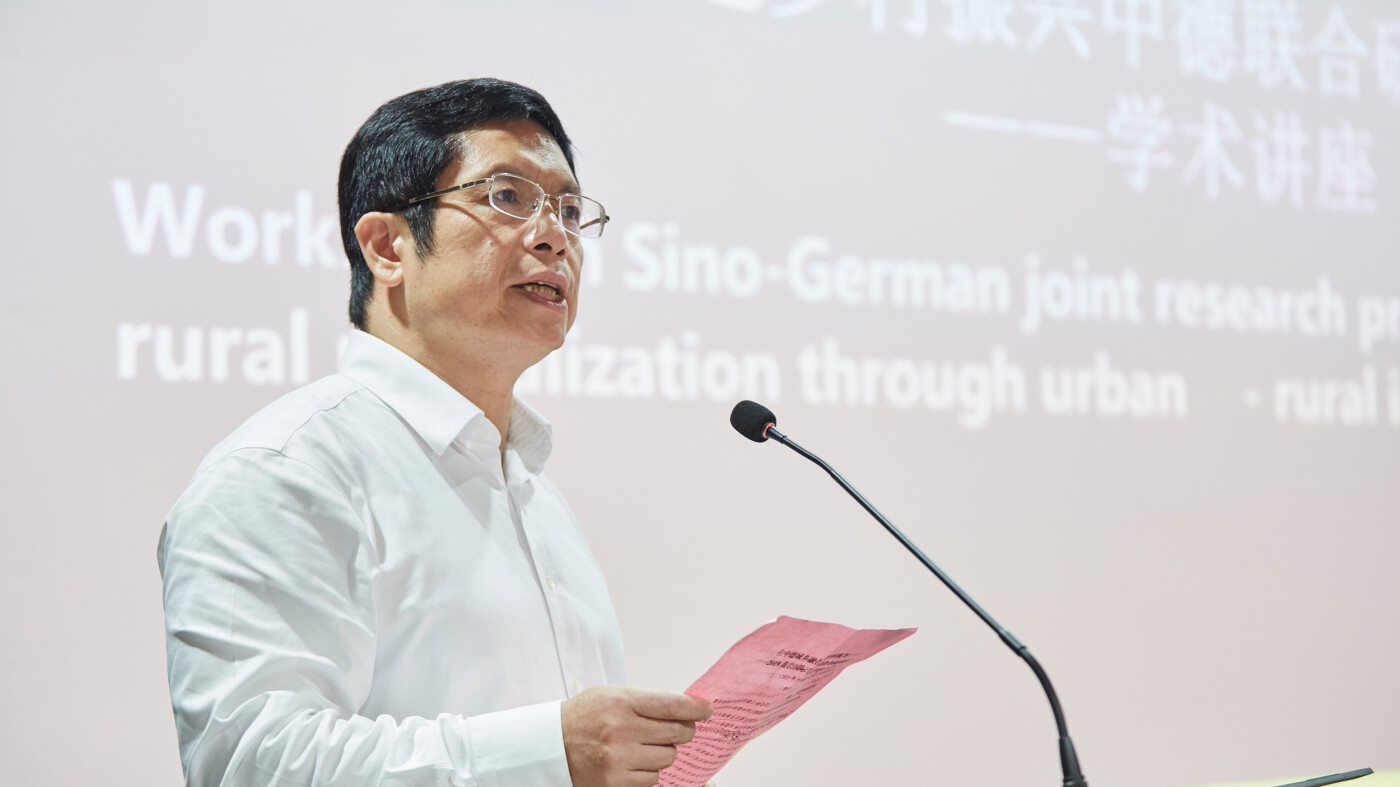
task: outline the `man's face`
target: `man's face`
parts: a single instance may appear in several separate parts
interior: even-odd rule
[[[488,184],[439,196],[434,207],[433,252],[421,260],[406,259],[403,296],[407,327],[429,366],[485,361],[495,369],[520,371],[559,347],[576,316],[582,250],[577,237],[563,231],[550,200],[534,218],[522,220],[503,214],[490,206]],[[552,195],[579,190],[558,142],[532,121],[509,121],[480,127],[465,133],[466,154],[442,173],[435,187],[440,189],[501,173],[515,174],[535,182]]]

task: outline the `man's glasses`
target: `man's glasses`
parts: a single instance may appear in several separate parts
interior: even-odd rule
[[[529,219],[538,214],[547,200],[554,202],[555,212],[564,230],[579,237],[591,239],[600,237],[609,219],[601,203],[590,198],[575,194],[550,195],[541,186],[518,175],[502,173],[425,194],[408,200],[405,208],[456,191],[489,184],[489,204],[498,211],[518,219]]]

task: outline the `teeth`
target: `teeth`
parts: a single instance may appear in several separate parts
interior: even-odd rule
[[[534,282],[522,285],[522,289],[556,300],[560,299],[560,293],[554,286],[542,283]]]

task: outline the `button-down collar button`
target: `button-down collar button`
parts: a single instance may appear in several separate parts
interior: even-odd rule
[[[546,576],[545,581],[547,586],[551,591],[556,589],[556,579],[552,576]]]

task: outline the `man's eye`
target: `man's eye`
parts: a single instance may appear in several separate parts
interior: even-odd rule
[[[517,193],[514,189],[504,188],[495,192],[494,197],[496,201],[504,204],[508,204],[512,205],[519,204],[519,198]]]
[[[567,205],[567,204],[562,207],[562,217],[566,220],[574,222],[578,221],[581,212],[579,207],[575,205]]]

